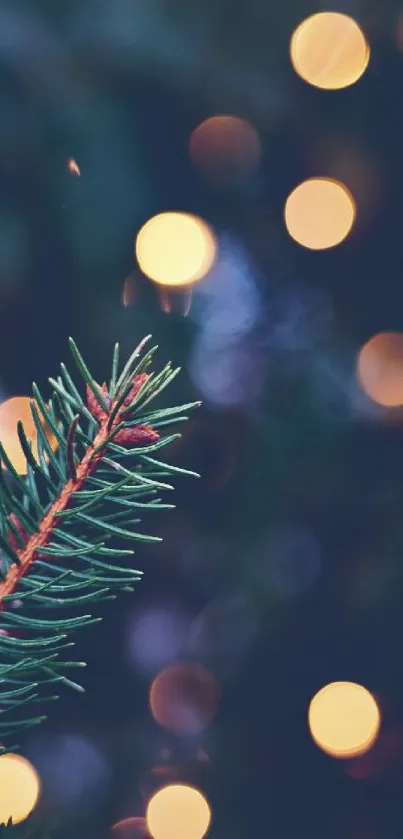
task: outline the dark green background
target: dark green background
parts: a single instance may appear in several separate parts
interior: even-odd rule
[[[163,314],[155,289],[137,272],[133,257],[134,234],[152,214],[173,208],[205,216],[221,238],[229,235],[247,252],[259,292],[259,318],[245,338],[248,362],[234,368],[241,393],[256,375],[257,391],[234,406],[205,403],[172,453],[173,460],[203,473],[200,482],[180,482],[176,499],[179,509],[151,523],[165,537],[162,546],[139,552],[138,562],[147,574],[137,593],[106,609],[105,622],[78,640],[79,655],[89,658],[85,697],[64,693],[42,734],[66,733],[89,737],[103,750],[111,773],[103,792],[82,811],[60,814],[48,804],[37,817],[62,820],[65,836],[103,836],[116,818],[142,814],[145,777],[169,748],[173,776],[198,782],[210,798],[214,817],[211,839],[270,837],[277,839],[398,839],[403,831],[403,666],[400,649],[403,630],[403,443],[401,417],[374,413],[355,387],[354,372],[358,348],[377,331],[403,329],[403,56],[396,45],[400,6],[383,0],[336,3],[330,9],[349,12],[362,24],[373,49],[368,73],[351,89],[329,93],[311,88],[294,75],[288,60],[289,35],[304,16],[324,8],[308,2],[143,0],[0,0],[0,383],[4,397],[28,393],[33,378],[41,385],[67,355],[67,337],[73,335],[98,380],[106,376],[115,339],[127,353],[150,330],[160,346],[160,362],[170,358],[184,366],[180,382],[172,388],[171,401],[203,397],[191,375],[191,359],[202,329],[196,315]],[[181,742],[156,728],[147,709],[147,679],[128,668],[122,641],[129,616],[137,609],[174,599],[193,618],[218,600],[217,630],[205,657],[224,687],[219,712],[212,729],[194,742]],[[341,679],[362,682],[380,698],[385,735],[395,748],[381,747],[371,778],[351,779],[344,763],[327,758],[312,743],[305,720],[310,699],[326,682]],[[351,238],[340,247],[320,254],[301,249],[287,236],[282,219],[286,195],[303,178],[318,174],[341,177],[357,198],[358,218]],[[251,120],[263,140],[261,168],[248,182],[223,191],[205,183],[189,162],[187,143],[194,126],[213,113],[234,113]],[[284,600],[266,585],[267,533],[278,526],[309,529],[320,545],[321,573],[304,597]],[[135,305],[124,310],[121,300],[123,282],[130,274],[137,290]],[[79,162],[82,177],[74,178],[65,165],[70,156]],[[201,747],[211,757],[209,767],[200,768],[196,753]]]

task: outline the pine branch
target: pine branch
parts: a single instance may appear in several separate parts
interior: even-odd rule
[[[141,578],[142,572],[115,561],[134,555],[134,550],[119,548],[120,539],[135,543],[160,541],[158,537],[147,535],[137,528],[141,512],[169,508],[173,505],[160,503],[159,492],[173,489],[172,485],[158,479],[154,475],[196,474],[161,462],[153,455],[179,435],[161,437],[159,429],[188,419],[183,414],[200,403],[149,412],[149,405],[179,372],[167,364],[159,374],[148,372],[156,347],[143,354],[146,338],[136,349],[119,375],[118,367],[119,347],[115,347],[109,391],[105,382],[100,386],[93,378],[74,341],[70,339],[71,352],[85,385],[84,398],[64,364],[57,379],[48,379],[54,391],[47,403],[34,383],[31,410],[38,437],[38,460],[34,456],[21,423],[18,427],[19,440],[27,461],[27,474],[23,477],[16,473],[4,447],[0,444],[0,743],[7,743],[10,736],[42,721],[44,717],[35,713],[34,706],[44,701],[48,685],[63,683],[80,690],[80,686],[63,674],[66,669],[85,666],[83,662],[64,661],[63,651],[74,645],[69,638],[76,629],[99,621],[88,614],[72,615],[77,607],[115,597],[115,591],[128,590]],[[47,617],[58,609],[62,611],[63,617]],[[49,440],[49,433],[54,437],[55,447]]]

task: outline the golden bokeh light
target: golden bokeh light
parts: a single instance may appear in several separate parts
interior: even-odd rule
[[[304,181],[295,188],[288,197],[285,207],[285,222],[288,232],[293,239],[306,248],[314,250],[328,249],[341,243],[348,235],[354,222],[356,211],[354,199],[346,187],[338,181],[328,178],[311,178]]]
[[[403,333],[385,332],[374,336],[364,345],[359,354],[357,365],[357,374],[359,382],[363,390],[372,400],[385,407],[396,407],[403,406]]]
[[[319,12],[302,21],[292,35],[290,46],[291,61],[296,72],[302,79],[314,86],[328,90],[345,88],[356,82],[366,70],[370,59],[370,48],[364,35],[355,20],[344,14],[336,12]]]
[[[27,462],[19,441],[17,430],[17,424],[19,420],[23,423],[24,428],[27,439],[32,443],[32,452],[35,458],[38,459],[38,453],[37,432],[30,408],[30,398],[26,396],[19,396],[8,399],[0,404],[0,439],[14,467],[19,474],[26,474],[27,470]],[[53,450],[57,449],[57,441],[48,429],[44,426],[46,431],[46,435]],[[41,418],[39,409],[38,413]]]
[[[166,212],[153,217],[142,227],[137,236],[135,246],[136,257],[143,273],[156,283],[165,286],[183,286],[190,285],[200,280],[208,273],[214,262],[217,249],[216,239],[211,229],[202,219],[190,214],[178,212]]]
[[[379,732],[380,722],[380,712],[377,704],[371,693],[365,688],[358,684],[350,682],[335,682],[327,685],[314,696],[309,706],[308,719],[311,735],[318,746],[327,753],[338,758],[350,758],[364,753],[373,745]]]
[[[151,685],[149,699],[152,713],[156,721],[165,728],[177,734],[182,733],[187,734],[200,732],[210,724],[217,710],[219,691],[215,680],[211,673],[203,666],[199,664],[183,664],[179,663],[170,666],[163,670],[154,680]]]
[[[192,786],[177,784],[173,784],[164,787],[155,793],[150,800],[147,808],[146,819],[149,832],[156,839],[202,839],[208,831],[211,819],[211,813],[210,808],[205,798],[199,790]]]
[[[220,183],[225,183],[243,179],[253,173],[259,165],[261,154],[261,143],[258,135],[254,128],[248,121],[237,116],[225,115],[217,115],[207,119],[194,129],[191,135],[189,143],[189,153],[194,166],[208,179]]]
[[[72,174],[78,177],[82,174],[78,165],[78,164],[74,158],[70,158],[67,163],[67,167],[71,174]]]
[[[28,760],[19,755],[10,753],[0,756],[0,823],[7,823],[11,817],[15,824],[21,822],[26,819],[35,807],[39,797],[41,787],[39,775]]]

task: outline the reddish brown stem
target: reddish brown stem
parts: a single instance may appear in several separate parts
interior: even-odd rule
[[[57,514],[66,508],[70,501],[73,493],[78,491],[95,468],[102,456],[102,444],[106,444],[109,434],[105,421],[98,432],[92,444],[87,450],[82,459],[76,468],[76,480],[69,479],[64,486],[60,494],[43,518],[37,532],[30,536],[23,547],[14,549],[20,560],[20,565],[14,564],[10,566],[4,579],[0,584],[0,609],[4,597],[12,593],[20,580],[29,570],[35,558],[35,554],[41,546],[46,545],[57,522]]]

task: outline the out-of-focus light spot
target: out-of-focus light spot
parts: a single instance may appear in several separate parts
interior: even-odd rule
[[[363,390],[372,400],[385,407],[398,407],[403,405],[403,333],[391,332],[384,332],[374,336],[364,345],[358,356],[357,371],[358,379]]]
[[[335,682],[327,685],[318,692],[311,701],[308,714],[308,721],[312,737],[318,746],[324,751],[334,757],[343,758],[350,758],[366,752],[374,743],[379,731],[380,723],[380,712],[377,704],[371,693],[365,688],[358,684],[350,682]]]
[[[82,174],[81,173],[79,166],[74,158],[70,158],[67,163],[67,167],[70,173],[78,177]]]
[[[218,598],[210,602],[199,614],[194,621],[190,629],[187,647],[187,651],[193,657],[204,662],[218,673],[220,680],[227,677],[232,676],[250,649],[258,631],[259,625],[256,610],[243,594],[234,593]]]
[[[151,685],[149,699],[152,713],[156,721],[165,728],[177,734],[192,734],[200,732],[210,724],[217,710],[219,694],[217,684],[211,673],[204,666],[197,664],[175,664],[165,669],[156,677]]]
[[[123,288],[122,299],[123,306],[127,308],[135,304],[136,296],[136,286],[133,277],[129,276],[124,282]]]
[[[136,237],[135,250],[140,268],[149,279],[163,286],[178,286],[189,285],[202,279],[212,267],[216,256],[217,244],[215,236],[210,227],[201,219],[191,214],[176,212],[165,212],[150,219],[141,229]]]
[[[123,819],[113,825],[111,833],[111,839],[143,839],[149,835],[148,832],[145,818],[141,817],[128,817],[130,818]]]
[[[161,310],[166,314],[176,314],[183,317],[187,317],[190,311],[192,302],[193,294],[192,288],[186,288],[182,291],[168,291],[162,288],[159,291],[159,299]]]
[[[97,804],[104,793],[109,777],[109,770],[104,756],[90,740],[80,736],[67,734],[63,735],[49,735],[39,734],[28,743],[27,749],[39,771],[42,781],[44,802],[51,807],[57,807],[67,813],[73,807],[76,813],[88,813]]]
[[[361,77],[368,65],[370,57],[370,49],[365,37],[357,23],[349,16],[336,12],[322,12],[313,15],[303,21],[294,32],[291,39],[290,50],[291,60],[296,73],[311,85],[327,90],[344,88],[353,84]]]
[[[305,593],[313,584],[321,570],[321,554],[320,547],[315,537],[307,528],[294,526],[277,528],[270,533],[264,545],[264,557],[259,556],[259,566],[262,582],[267,581],[272,589],[279,595],[283,597],[296,597]],[[264,568],[261,560],[264,559]]]
[[[167,602],[152,606],[148,609],[134,615],[128,627],[127,652],[130,660],[138,670],[149,675],[153,675],[179,657],[184,648],[190,623],[190,619],[176,603]]]
[[[205,798],[199,790],[194,787],[178,784],[164,787],[151,798],[147,808],[146,819],[149,831],[155,839],[201,839],[207,833],[211,819],[211,813],[210,808]]]
[[[225,184],[244,179],[252,174],[258,167],[261,155],[261,144],[257,133],[249,122],[237,116],[223,115],[218,115],[209,118],[201,123],[191,134],[189,145],[189,151],[191,159],[196,168],[206,177],[212,181]]]
[[[0,823],[7,823],[11,817],[15,824],[21,822],[26,819],[35,807],[39,797],[41,785],[38,773],[28,760],[19,755],[10,753],[0,756]]]
[[[32,452],[35,458],[38,459],[38,451],[37,432],[30,408],[30,401],[29,397],[23,396],[13,397],[0,404],[0,439],[14,467],[19,474],[27,474],[27,462],[19,441],[17,430],[17,424],[19,420],[23,423],[24,428],[27,439],[32,443]],[[57,448],[57,441],[48,429],[44,425],[49,442],[54,450]],[[41,416],[39,409],[38,411],[39,416]]]
[[[285,221],[288,232],[293,239],[306,248],[314,250],[321,250],[336,246],[346,238],[352,227],[355,217],[356,211],[354,199],[345,186],[338,181],[327,178],[311,178],[298,185],[290,194],[285,205]]]

